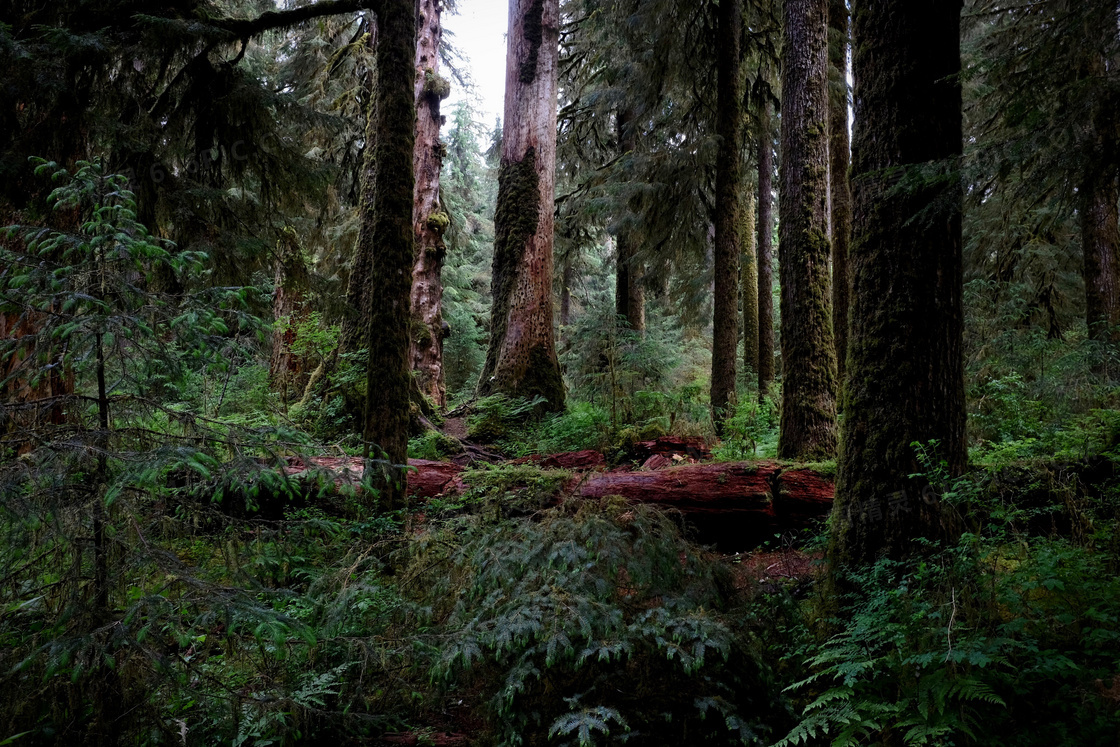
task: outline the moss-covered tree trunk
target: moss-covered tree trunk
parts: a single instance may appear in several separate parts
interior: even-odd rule
[[[756,217],[755,197],[752,184],[752,188],[744,190],[741,229],[740,235],[742,243],[741,264],[741,283],[743,338],[743,355],[744,373],[756,370],[758,362],[759,336],[759,318],[758,289],[755,227]]]
[[[1118,222],[1118,187],[1115,175],[1089,174],[1082,183],[1080,191],[1080,230],[1083,253],[1083,273],[1086,292],[1086,319],[1091,339],[1106,343],[1118,341],[1117,331],[1120,320],[1120,226]]]
[[[416,137],[414,160],[415,183],[413,216],[416,252],[412,274],[411,311],[412,316],[410,360],[420,392],[441,409],[447,404],[443,370],[442,270],[447,249],[442,236],[448,225],[448,217],[441,207],[439,197],[443,147],[439,140],[441,123],[440,100],[449,94],[449,83],[439,75],[439,49],[442,37],[441,16],[441,0],[418,0],[418,30],[415,67]]]
[[[416,50],[416,17],[414,0],[384,0],[379,7],[378,24],[376,104],[372,106],[367,135],[366,161],[361,195],[358,252],[369,268],[369,312],[367,332],[369,355],[365,420],[365,442],[381,450],[388,463],[382,498],[382,506],[393,507],[403,498],[404,472],[397,467],[406,463],[409,428],[409,397],[411,377],[409,363],[409,310],[415,238],[413,228],[413,162],[415,131],[414,66]]]
[[[1115,343],[1120,341],[1120,233],[1116,163],[1120,155],[1120,121],[1116,110],[1117,95],[1108,96],[1100,83],[1108,78],[1109,65],[1105,52],[1116,33],[1117,11],[1114,4],[1101,4],[1104,13],[1088,13],[1086,24],[1086,49],[1078,75],[1094,95],[1085,151],[1083,155],[1084,166],[1078,190],[1080,234],[1082,243],[1087,322],[1090,338],[1101,343]],[[1108,344],[1096,367],[1099,374],[1117,373],[1107,365],[1113,346]]]
[[[831,286],[829,273],[828,196],[827,0],[786,0],[784,7],[784,37],[782,51],[782,97],[779,253],[781,285],[781,337],[783,392],[778,451],[779,457],[795,459],[828,458],[834,455],[837,443],[836,398],[836,362],[831,313]]]
[[[556,158],[559,21],[559,0],[510,0],[505,102],[499,187],[495,217],[495,244],[492,279],[493,299],[489,348],[478,390],[482,395],[500,392],[517,397],[544,397],[546,410],[562,410],[565,394],[556,353],[552,295],[555,162]]]
[[[712,367],[710,399],[713,419],[717,434],[722,435],[724,421],[733,413],[736,400],[736,372],[738,339],[740,236],[741,225],[742,153],[745,118],[743,103],[743,80],[740,53],[742,30],[742,0],[721,0],[718,10],[717,29],[717,131],[719,135],[719,153],[717,157],[714,225],[715,229],[713,265],[714,273]]]
[[[637,257],[637,244],[632,231],[625,225],[628,221],[623,221],[623,226],[618,231],[616,237],[617,250],[616,269],[616,314],[624,318],[631,329],[642,335],[645,330],[645,298],[642,267]],[[636,147],[635,123],[630,112],[622,109],[617,116],[617,134],[620,156],[633,152]]]
[[[853,7],[855,114],[852,159],[853,233],[850,258],[853,277],[848,378],[830,553],[834,568],[864,564],[880,556],[899,557],[914,550],[914,537],[937,537],[945,531],[935,495],[923,481],[909,476],[922,470],[912,443],[938,441],[938,454],[953,475],[964,470],[966,460],[962,340],[962,192],[957,169],[962,147],[960,68],[960,0],[899,4],[890,0],[856,0]]]
[[[849,18],[845,0],[829,0],[829,45],[830,73],[829,90],[831,234],[832,266],[832,304],[834,336],[837,354],[838,391],[842,392],[844,387],[848,337],[850,281],[847,258],[851,231],[851,199],[849,182],[850,146],[848,123],[848,33]]]
[[[287,405],[290,388],[304,372],[302,360],[293,353],[298,325],[307,318],[309,310],[306,295],[310,282],[308,269],[295,230],[287,226],[278,242],[274,262],[275,282],[273,300],[273,317],[275,325],[272,337],[272,348],[270,360],[269,379],[272,389],[279,393],[283,402]]]
[[[772,249],[773,233],[773,197],[774,143],[770,100],[764,99],[760,105],[758,121],[758,179],[757,228],[758,232],[757,249],[758,277],[758,355],[757,366],[759,395],[760,399],[767,395],[774,376],[774,348],[773,283]]]
[[[355,249],[350,267],[346,295],[345,314],[342,320],[339,346],[342,353],[351,353],[365,348],[367,339],[367,327],[370,316],[370,263],[373,257],[367,252],[362,252],[360,244]],[[364,41],[374,59],[373,66],[362,83],[367,103],[367,136],[374,125],[377,104],[376,87],[377,83],[376,66],[378,27],[377,18],[369,12],[364,21],[368,31]],[[375,162],[372,156],[373,142],[367,138],[362,159],[360,183],[362,189],[373,183]]]

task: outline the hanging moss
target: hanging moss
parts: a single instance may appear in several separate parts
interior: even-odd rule
[[[486,394],[492,391],[489,380],[494,373],[505,336],[512,293],[515,286],[521,261],[528,241],[536,232],[540,209],[539,178],[536,171],[536,150],[530,147],[521,162],[503,161],[499,173],[499,189],[495,219],[495,240],[492,279],[493,307],[491,326],[491,340],[480,386],[480,392]]]
[[[544,4],[543,0],[532,0],[525,13],[523,31],[525,40],[529,44],[529,48],[521,65],[519,77],[521,83],[527,85],[532,83],[536,77],[540,47],[543,41],[543,18]]]

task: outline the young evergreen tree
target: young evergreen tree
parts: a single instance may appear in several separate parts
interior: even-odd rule
[[[442,310],[443,283],[442,272],[447,249],[443,237],[450,220],[440,201],[440,172],[443,160],[443,147],[440,142],[440,100],[449,94],[449,82],[440,75],[439,55],[442,36],[441,16],[442,0],[420,0],[418,8],[419,24],[416,51],[416,75],[415,86],[416,116],[414,224],[416,241],[411,294],[411,340],[410,359],[420,392],[441,409],[447,404],[443,365],[444,324]]]
[[[740,55],[743,24],[742,0],[720,0],[717,17],[717,130],[719,137],[719,154],[717,158],[714,223],[715,227],[713,264],[714,279],[711,399],[712,416],[717,434],[722,436],[724,422],[734,411],[736,400],[736,369],[738,344],[739,300],[739,267],[741,248],[741,204],[744,122],[742,61]]]
[[[784,7],[784,29],[782,79],[781,166],[779,259],[781,279],[781,334],[783,393],[778,452],[781,458],[827,458],[835,454],[837,442],[836,397],[836,355],[833,340],[829,270],[828,195],[827,0],[787,0]]]
[[[525,398],[543,397],[547,411],[563,410],[565,395],[555,345],[552,293],[559,36],[559,0],[510,0],[505,102],[498,198],[495,219],[495,249],[492,280],[493,296],[489,349],[479,385],[480,395],[499,392]]]
[[[367,136],[367,149],[361,200],[362,220],[357,251],[369,265],[369,315],[366,325],[369,355],[368,362],[364,433],[368,457],[371,446],[379,448],[389,464],[383,487],[383,505],[392,508],[403,496],[405,478],[399,467],[407,462],[411,373],[408,365],[410,296],[415,239],[413,229],[413,160],[415,136],[415,99],[416,15],[413,0],[384,0],[378,15],[378,27],[376,104],[371,106]]]
[[[961,190],[957,166],[962,149],[960,66],[960,0],[900,6],[885,0],[856,0],[853,10],[855,121],[852,156],[853,212],[852,272],[853,284],[849,367],[830,556],[834,568],[864,564],[880,556],[899,557],[914,550],[914,537],[936,537],[945,532],[936,499],[914,475],[922,470],[913,444],[934,442],[951,475],[960,473],[966,465],[962,345]]]
[[[848,116],[849,100],[847,79],[849,70],[848,62],[849,16],[845,0],[829,0],[829,133],[831,250],[832,254],[832,306],[834,335],[837,354],[837,373],[838,391],[843,391],[847,348],[850,283],[847,258],[851,229],[851,196],[849,183],[850,145]]]

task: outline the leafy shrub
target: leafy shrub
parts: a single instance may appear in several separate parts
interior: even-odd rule
[[[484,690],[500,744],[537,744],[550,736],[569,739],[562,744],[686,744],[761,744],[784,713],[763,665],[755,658],[743,626],[728,605],[729,581],[724,570],[683,541],[672,521],[651,508],[612,502],[570,502],[544,513],[538,521],[518,520],[494,526],[477,521],[458,526],[454,544],[441,532],[418,544],[410,567],[446,634],[433,671],[442,682]]]
[[[1120,580],[1116,577],[1115,522],[1107,504],[1096,534],[1084,545],[1059,537],[1032,537],[1029,545],[1019,530],[1023,514],[987,497],[983,480],[968,476],[950,484],[942,499],[976,529],[944,549],[926,545],[922,555],[906,562],[883,560],[847,577],[854,592],[839,617],[826,622],[832,634],[820,643],[805,637],[785,654],[805,661],[811,673],[788,687],[803,700],[803,720],[777,745],[937,744],[1025,746],[1111,744],[1120,729],[1120,705],[1113,689],[1120,680]]]

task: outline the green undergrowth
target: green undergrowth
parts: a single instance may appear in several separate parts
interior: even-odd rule
[[[1035,483],[1048,483],[1048,501],[1023,501],[1023,483],[1009,488],[1000,472],[980,471],[954,481],[932,475],[944,489],[943,500],[963,528],[959,540],[949,545],[918,544],[912,561],[882,561],[847,575],[848,597],[836,601],[816,595],[801,603],[785,598],[764,598],[763,607],[780,613],[763,633],[801,715],[799,723],[777,745],[1107,745],[1120,730],[1120,536],[1120,492],[1116,479],[1104,479],[1091,486],[1075,475],[1036,475]]]

